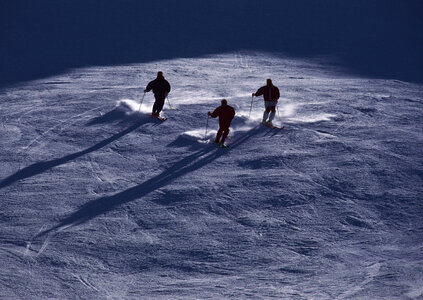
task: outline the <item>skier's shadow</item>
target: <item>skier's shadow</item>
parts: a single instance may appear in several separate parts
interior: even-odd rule
[[[82,206],[76,211],[64,219],[57,225],[50,229],[42,232],[36,236],[39,237],[54,231],[70,226],[74,226],[88,221],[100,215],[112,210],[121,205],[141,198],[154,191],[169,184],[175,180],[189,173],[197,170],[203,167],[229,152],[244,143],[254,135],[261,131],[256,128],[254,128],[233,143],[230,149],[224,149],[218,148],[214,145],[209,145],[193,154],[185,157],[163,172],[155,177],[146,181],[143,183],[123,191],[111,196],[102,197],[87,203]]]
[[[66,163],[82,156],[100,149],[104,147],[129,133],[146,123],[150,120],[146,119],[135,123],[129,127],[122,131],[102,141],[91,147],[86,149],[60,158],[47,161],[39,162],[33,164],[20,170],[14,174],[4,179],[0,183],[0,189],[10,185],[17,181],[37,175],[46,171],[52,168]]]

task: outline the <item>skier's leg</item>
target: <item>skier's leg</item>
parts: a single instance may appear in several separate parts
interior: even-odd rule
[[[221,140],[221,144],[224,144],[225,140],[228,135],[230,131],[229,127],[224,129],[223,130],[222,138]]]
[[[269,112],[266,110],[268,109],[266,109],[263,114],[263,116],[262,123],[266,123],[267,119],[269,115]]]
[[[224,129],[220,128],[219,129],[216,136],[215,143],[219,143],[221,137],[223,132],[223,130]]]
[[[263,114],[263,118],[262,123],[266,123],[270,112],[271,110],[271,104],[273,104],[269,101],[265,101],[264,106],[265,104],[265,110]]]
[[[158,114],[159,115],[163,108],[165,102],[165,98],[163,98],[165,97],[161,98],[156,102],[158,102],[157,106],[157,110]]]
[[[272,121],[274,118],[276,113],[275,108],[275,106],[274,106],[270,108],[271,112],[269,118],[269,122],[272,123]]]
[[[159,115],[163,108],[165,100],[165,98],[161,96],[155,96],[155,102],[153,106],[153,115],[158,116],[160,116]]]
[[[152,115],[154,116],[158,116],[159,112],[158,114],[158,100],[157,97],[153,105],[152,111]]]

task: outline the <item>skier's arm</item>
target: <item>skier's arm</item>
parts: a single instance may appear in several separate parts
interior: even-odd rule
[[[166,81],[166,94],[167,94],[171,91],[171,87],[168,81]]]
[[[152,82],[150,82],[145,89],[144,92],[149,92],[152,88]]]
[[[275,96],[275,100],[278,100],[280,97],[280,93],[278,88],[276,87],[275,86],[276,91]]]
[[[231,117],[230,120],[232,121],[234,119],[235,115],[236,114],[234,109],[232,109]]]
[[[259,96],[263,95],[264,91],[263,93],[264,90],[262,86],[261,88],[259,88],[256,92],[251,95],[255,96]]]
[[[213,112],[213,113],[208,112],[208,115],[212,117],[212,118],[216,118],[219,114],[219,108],[216,108]]]

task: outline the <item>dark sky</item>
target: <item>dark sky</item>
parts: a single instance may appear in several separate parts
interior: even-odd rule
[[[14,0],[6,1],[0,0],[0,85],[9,84],[51,75],[73,67],[143,62],[160,59],[179,57],[195,57],[199,55],[241,50],[260,50],[285,53],[295,57],[323,54],[337,54],[344,65],[353,73],[384,78],[392,78],[416,82],[423,82],[423,1],[391,0],[352,0],[348,1],[330,0],[262,0],[258,1],[240,0],[163,0],[159,1],[117,0],[48,0],[26,1]]]

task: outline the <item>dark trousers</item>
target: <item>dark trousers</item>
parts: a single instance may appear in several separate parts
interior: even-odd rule
[[[220,127],[217,133],[217,134],[215,142],[218,143],[220,143],[219,142],[223,144],[230,131],[228,126],[224,128]]]
[[[152,111],[153,115],[159,115],[163,108],[165,101],[165,96],[159,95],[161,96],[155,95],[155,102],[153,106],[153,110]]]

